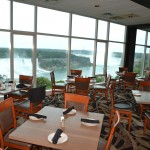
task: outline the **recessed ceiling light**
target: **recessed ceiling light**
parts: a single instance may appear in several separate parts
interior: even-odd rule
[[[96,5],[93,7],[100,7],[100,5]]]

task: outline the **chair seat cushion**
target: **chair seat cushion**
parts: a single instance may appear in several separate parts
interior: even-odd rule
[[[25,100],[21,102],[16,104],[15,107],[15,108],[22,109],[28,109],[26,110],[30,109],[30,101],[29,100]]]
[[[114,103],[114,108],[125,109],[129,109],[129,111],[132,107],[132,104],[128,103],[116,103],[115,105]]]
[[[150,121],[150,112],[146,112],[145,114]]]
[[[56,83],[54,87],[55,89],[59,88],[57,89],[62,89],[66,88],[66,83]]]
[[[55,83],[55,86],[66,86],[66,83]]]
[[[32,145],[27,143],[14,140],[10,139],[9,138],[9,134],[15,130],[15,128],[14,128],[10,130],[8,130],[10,131],[6,133],[4,137],[4,141],[6,144],[7,146],[7,142],[9,145],[9,143],[21,146],[25,146],[31,148],[32,146]]]
[[[107,89],[106,86],[96,85],[94,85],[94,89],[99,89],[106,90]]]
[[[27,95],[27,92],[25,91],[14,91],[16,92],[12,92],[8,95],[17,96],[23,96]]]

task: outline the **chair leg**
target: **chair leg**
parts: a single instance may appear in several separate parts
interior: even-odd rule
[[[110,128],[113,117],[113,112],[111,111],[109,120],[108,124],[108,128]]]
[[[143,109],[143,105],[141,103],[140,108],[140,117],[142,120]]]
[[[105,92],[105,95],[107,103],[108,103],[108,92]]]
[[[128,124],[128,131],[130,132],[131,123],[132,119],[132,114],[128,114],[130,115],[127,117],[129,117]]]

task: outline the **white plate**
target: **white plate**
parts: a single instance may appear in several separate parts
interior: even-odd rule
[[[81,121],[82,124],[88,126],[97,126],[99,124],[95,123],[89,123],[83,122]],[[90,118],[86,118],[86,119],[95,120],[95,119]]]
[[[68,136],[64,133],[62,133],[60,138],[58,140],[57,144],[60,144],[66,142],[68,140]],[[55,133],[52,133],[48,135],[48,142],[49,140],[52,144],[52,138],[54,137]]]
[[[74,109],[73,109],[68,113],[66,114],[76,114],[76,110]],[[64,109],[64,111],[66,110],[68,109]]]
[[[141,94],[139,93],[135,93],[132,95],[137,96],[141,96]]]
[[[33,120],[37,121],[35,120],[41,120],[45,118],[38,118],[33,116],[29,116],[29,119]]]
[[[2,91],[6,89],[4,87],[0,87],[1,92]]]

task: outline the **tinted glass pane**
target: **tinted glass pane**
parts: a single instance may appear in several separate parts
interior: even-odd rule
[[[82,75],[85,76],[90,76],[92,75],[92,71],[93,57],[94,41],[92,40],[88,40],[76,39],[72,39],[71,56],[71,60],[70,65],[71,63],[71,69],[77,69],[82,70]]]
[[[148,32],[148,36],[147,45],[149,45],[150,47],[150,32]]]
[[[115,41],[124,42],[124,41],[125,37],[124,39],[125,35],[125,26],[116,24],[114,23],[110,23],[110,29],[109,38],[111,41]]]
[[[68,35],[69,27],[69,13],[62,12],[49,9],[41,8],[39,6],[38,10],[38,14],[37,27],[37,31],[39,32],[55,34],[66,35]]]
[[[10,33],[8,32],[0,32],[0,76],[2,76],[10,78],[10,55],[9,51],[10,43]]]
[[[13,27],[15,30],[28,31],[34,31],[34,6],[20,3],[14,2],[13,3]]]
[[[106,40],[107,34],[107,22],[105,21],[100,21],[99,19],[98,24],[98,39]]]
[[[146,48],[146,52],[145,65],[144,64],[145,68],[146,70],[146,68],[150,70],[150,48]]]
[[[106,45],[105,43],[98,42],[97,47],[96,62],[96,74],[103,74],[104,66],[104,61],[105,55],[106,49],[105,51]]]
[[[50,74],[49,74],[51,70],[54,70],[55,72],[55,77],[56,81],[59,80],[65,80],[67,76],[67,59],[66,54],[68,43],[68,38],[57,37],[51,36],[46,36],[38,35],[37,40],[37,76],[40,77],[45,77],[49,79],[50,79]]]
[[[144,46],[136,46],[135,49],[134,64],[133,68],[134,72],[136,72],[140,74],[141,75],[143,71],[143,65],[144,61],[143,63],[144,57]]]
[[[18,79],[20,74],[28,75],[32,75],[33,68],[32,67],[32,59],[33,43],[33,38],[32,36],[20,35],[14,35],[14,78],[17,79]]]
[[[80,16],[76,15],[73,15],[72,20],[72,35],[74,36],[83,37],[94,38],[95,36],[95,19],[87,17]]]
[[[123,56],[124,48],[124,44],[118,43],[114,43],[110,42],[109,45],[108,52],[108,56],[107,69],[107,73],[113,75],[111,76],[116,76],[116,73],[115,72],[119,70],[119,66],[123,66],[124,54]]]
[[[137,29],[136,40],[136,44],[140,44],[145,45],[146,31],[138,30]]]
[[[10,29],[10,1],[4,0],[0,0],[0,28],[5,29]]]

